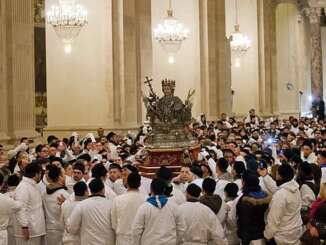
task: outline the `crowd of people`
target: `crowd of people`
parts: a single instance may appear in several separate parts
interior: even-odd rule
[[[326,122],[321,118],[259,118],[253,108],[244,120],[229,118],[223,113],[216,121],[207,121],[204,113],[188,127],[188,131],[200,142],[201,150],[198,156],[189,156],[188,162],[180,163],[180,173],[176,176],[165,166],[159,167],[153,180],[143,177],[137,167],[146,159],[146,136],[152,132],[148,125],[140,128],[138,133],[122,135],[111,132],[107,134],[100,128],[96,135],[90,133],[83,137],[74,132],[69,138],[60,139],[52,135],[47,138],[47,143],[33,147],[30,139],[23,137],[16,148],[6,152],[0,147],[0,244],[57,245],[63,244],[76,245],[155,245],[180,244],[184,245],[215,244],[245,245],[254,244],[321,244],[326,238]]]

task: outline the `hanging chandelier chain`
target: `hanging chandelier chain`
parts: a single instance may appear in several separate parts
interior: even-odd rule
[[[235,11],[236,9],[235,14],[235,24],[238,25],[239,25],[238,12],[238,0],[235,0]]]

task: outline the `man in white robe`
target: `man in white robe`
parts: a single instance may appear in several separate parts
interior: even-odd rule
[[[45,220],[44,213],[42,205],[42,199],[39,187],[37,183],[41,181],[42,177],[42,168],[37,164],[32,164],[26,165],[24,176],[21,182],[17,187],[16,192],[16,200],[23,203],[23,207],[16,216],[14,223],[16,242],[17,245],[43,245],[45,241],[45,237],[46,232],[45,227]]]
[[[48,170],[47,176],[49,183],[46,188],[46,193],[42,195],[45,216],[46,226],[46,237],[47,245],[58,245],[62,244],[62,241],[64,229],[64,224],[60,218],[61,211],[61,207],[59,199],[63,198],[68,200],[69,194],[66,189],[65,184],[65,178],[64,169],[56,166],[57,165],[49,165]]]
[[[63,236],[63,244],[66,245],[80,245],[80,235],[78,234],[74,235],[67,232],[68,227],[67,227],[70,216],[77,204],[84,200],[88,197],[88,188],[85,182],[80,181],[75,184],[73,188],[74,190],[74,200],[67,199],[62,205],[61,208],[61,219],[65,226],[65,230]]]
[[[15,201],[11,198],[10,197],[0,193],[0,245],[7,245],[8,243],[8,234],[7,232],[9,221],[12,216],[12,215],[16,213],[22,209],[22,203]],[[4,181],[4,177],[0,172],[0,189],[2,189]]]
[[[168,198],[164,195],[165,185],[164,181],[158,179],[154,179],[151,184],[151,195],[144,204],[142,204],[138,210],[132,226],[133,240],[133,245],[154,245],[179,244],[182,240],[186,226],[183,218],[177,211],[177,205],[173,202],[168,201]]]
[[[128,245],[132,244],[132,236],[131,227],[138,209],[145,202],[147,198],[145,194],[140,192],[139,189],[141,182],[141,176],[137,173],[130,173],[127,180],[128,189],[126,193],[119,196],[114,199],[113,204],[111,211],[111,219],[112,227],[115,232],[116,236],[116,245]]]
[[[187,202],[183,204],[178,207],[178,212],[184,217],[186,225],[186,229],[182,245],[193,245],[208,244],[220,245],[227,244],[227,240],[222,226],[218,219],[212,210],[199,202],[199,197],[201,193],[201,189],[195,184],[190,184],[187,188],[186,194]]]
[[[72,234],[80,234],[81,245],[115,245],[115,238],[111,223],[111,212],[112,202],[105,198],[104,191],[104,185],[102,180],[95,178],[90,182],[89,187],[92,195],[87,199],[79,203],[74,209],[68,221],[68,232]]]

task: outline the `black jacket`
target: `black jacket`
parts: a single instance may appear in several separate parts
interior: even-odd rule
[[[269,204],[271,200],[271,196],[266,193],[262,191],[258,191],[260,192],[254,193],[244,194],[239,200],[236,208],[237,212],[237,216],[238,234],[239,238],[244,241],[249,241],[256,240],[264,238],[265,220],[264,222],[265,212],[267,211]]]

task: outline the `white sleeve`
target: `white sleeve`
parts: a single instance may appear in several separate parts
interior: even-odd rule
[[[278,189],[277,185],[276,184],[276,183],[271,176],[267,174],[267,175],[261,178],[265,188],[265,191],[271,194],[274,194]]]
[[[220,223],[223,224],[225,223],[227,210],[226,209],[226,202],[225,204],[224,200],[222,200],[220,209],[218,213],[217,214],[217,218],[218,218]]]
[[[117,206],[115,201],[113,201],[111,211],[111,225],[114,231],[115,230],[116,232],[117,224]]]
[[[177,244],[182,244],[182,243],[184,239],[184,234],[186,230],[186,225],[184,217],[182,214],[183,213],[179,211],[178,208],[173,209],[176,210],[175,215],[176,228],[177,240]]]
[[[233,201],[229,211],[228,210],[227,221],[228,223],[234,226],[237,226],[237,212],[236,208],[239,200],[241,197],[241,196],[239,197]]]
[[[315,202],[316,197],[314,193],[308,185],[304,184],[303,184],[300,189],[302,205],[302,207],[309,208],[311,205],[314,200]]]
[[[112,201],[114,200],[114,199],[117,195],[107,184],[105,187],[105,194],[106,198]]]
[[[115,245],[115,233],[113,229],[112,230],[111,217],[111,213],[109,213],[109,218],[110,226],[111,228],[107,231],[109,239],[106,243],[108,245]]]
[[[286,199],[281,196],[282,195],[274,194],[273,198],[270,204],[269,210],[267,218],[267,225],[266,223],[264,234],[265,238],[269,240],[273,238],[278,230],[281,220],[283,216],[284,210],[286,210],[286,205],[285,200]]]
[[[29,192],[25,190],[23,189],[25,188],[21,188],[17,189],[15,198],[16,200],[17,201],[21,203],[22,207],[19,212],[18,211],[16,218],[17,216],[18,223],[19,223],[21,227],[27,227],[29,226],[28,209],[29,198]]]
[[[213,243],[209,243],[209,244],[220,245],[226,245],[228,244],[223,227],[222,226],[218,219],[217,219],[215,215],[210,215],[210,223],[209,230],[210,236],[208,236],[212,239]]]
[[[138,210],[135,217],[132,225],[133,243],[135,245],[141,245],[141,239],[145,226],[145,207],[143,206],[141,206]]]
[[[72,234],[78,234],[79,231],[81,226],[82,220],[82,207],[81,205],[77,205],[74,209],[70,217],[68,218],[67,231]]]

